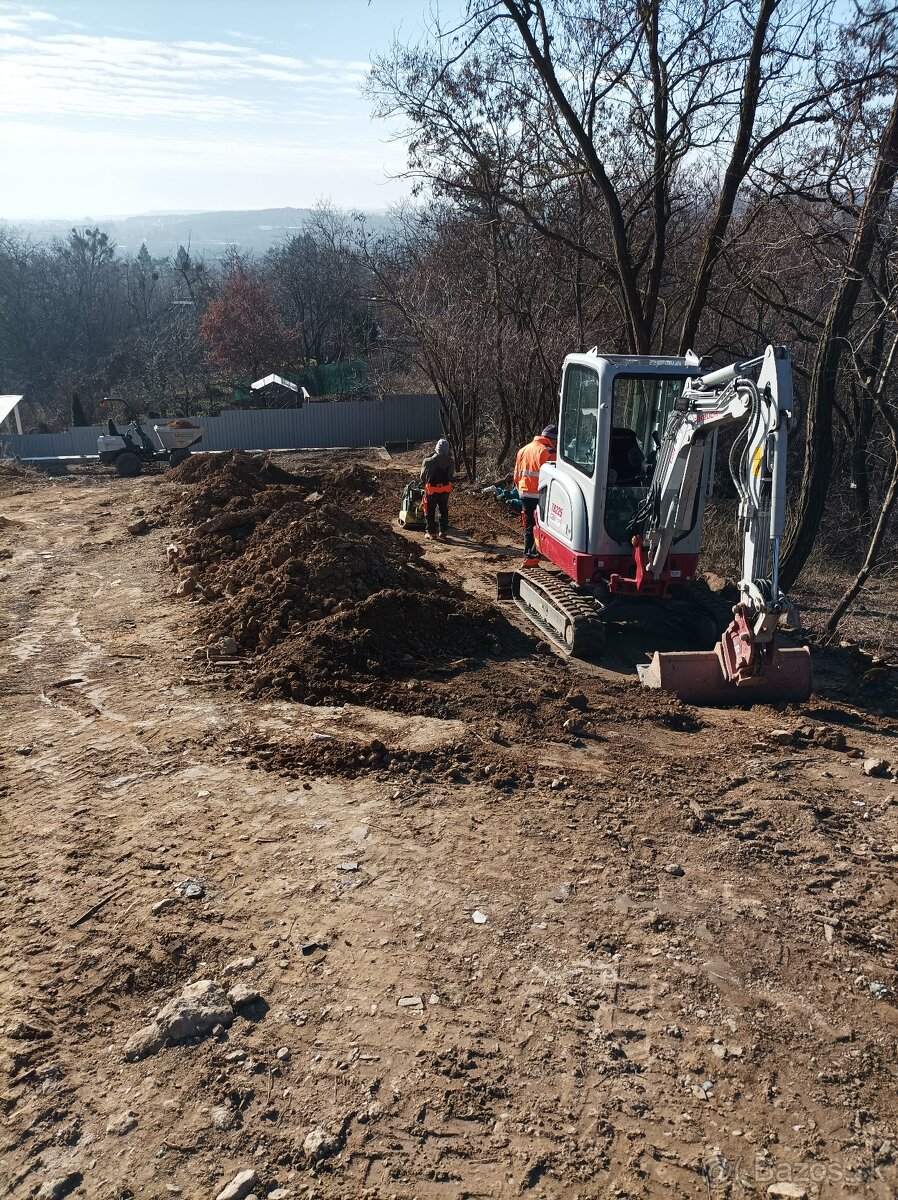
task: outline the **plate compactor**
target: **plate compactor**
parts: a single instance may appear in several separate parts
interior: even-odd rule
[[[536,544],[544,561],[499,576],[499,598],[513,599],[549,640],[568,655],[583,656],[600,651],[608,623],[679,613],[713,627],[714,650],[659,653],[638,669],[642,685],[669,691],[690,702],[711,704],[806,700],[811,692],[810,654],[807,646],[783,646],[780,634],[794,610],[779,586],[779,553],[784,530],[787,438],[793,420],[792,361],[786,348],[769,346],[763,355],[703,374],[697,357],[690,352],[684,358],[587,353],[569,354],[563,367],[557,460],[540,468]],[[728,460],[738,499],[737,534],[743,547],[738,603],[721,608],[709,591],[695,583],[705,505],[712,488],[718,430],[731,425],[739,426]]]
[[[424,490],[421,484],[415,480],[406,484],[403,490],[398,522],[401,527],[412,529],[424,529],[426,525],[426,517],[424,509]]]

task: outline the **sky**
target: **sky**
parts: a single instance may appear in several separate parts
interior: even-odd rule
[[[424,29],[429,0],[49,0],[32,4],[0,0],[0,220],[101,218],[151,212],[306,207],[327,199],[339,207],[381,212],[408,192],[408,183],[394,178],[404,169],[405,153],[392,128],[371,118],[371,102],[361,91],[372,55],[387,50],[394,36],[416,42]]]

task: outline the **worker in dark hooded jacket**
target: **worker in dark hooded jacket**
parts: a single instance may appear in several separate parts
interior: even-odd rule
[[[533,438],[532,441],[518,451],[515,464],[514,481],[522,503],[522,521],[525,533],[525,558],[532,558],[536,553],[534,535],[539,496],[539,475],[542,464],[556,461],[558,428],[553,424],[544,428],[541,434]]]
[[[435,453],[424,460],[421,471],[421,479],[424,486],[424,503],[427,531],[424,537],[429,540],[435,536],[441,540],[446,538],[449,527],[448,504],[454,478],[454,466],[449,442],[442,437],[436,444]],[[436,523],[439,516],[439,529]]]

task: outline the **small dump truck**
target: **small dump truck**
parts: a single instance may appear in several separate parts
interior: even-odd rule
[[[139,474],[144,464],[148,462],[165,461],[173,468],[189,457],[193,447],[202,440],[203,428],[183,419],[153,425],[153,431],[159,443],[157,447],[136,418],[123,430],[119,430],[111,418],[108,422],[108,431],[97,439],[99,459],[102,465],[114,466],[118,474],[124,477],[133,477]]]

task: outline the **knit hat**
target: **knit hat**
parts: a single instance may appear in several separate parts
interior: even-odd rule
[[[437,441],[435,449],[435,454],[439,456],[448,455],[451,453],[451,448],[447,439],[442,438]]]
[[[543,429],[541,436],[553,440],[557,440],[558,432],[556,424],[551,424]]]

